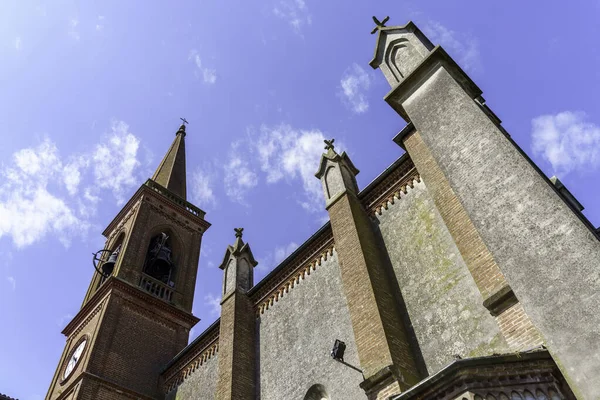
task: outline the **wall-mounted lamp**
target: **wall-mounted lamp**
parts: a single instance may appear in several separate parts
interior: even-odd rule
[[[346,348],[346,344],[336,338],[333,349],[331,351],[331,357],[336,360],[344,362],[344,353]]]

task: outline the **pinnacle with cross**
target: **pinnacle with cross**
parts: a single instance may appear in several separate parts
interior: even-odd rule
[[[235,233],[235,237],[237,238],[241,238],[242,237],[244,228],[234,228]]]
[[[376,26],[371,32],[371,34],[375,34],[378,30],[380,30],[385,27],[385,23],[389,20],[389,16],[387,16],[381,21],[379,21],[374,15],[373,18],[372,16],[374,23],[375,21]]]
[[[181,121],[182,119],[182,123],[178,130],[176,134],[177,135],[181,133],[184,137],[186,133],[186,124],[188,124],[188,121],[184,118],[180,118]]]
[[[328,151],[331,150],[333,151],[334,150],[334,146],[333,144],[335,140],[335,139],[332,138],[331,140],[324,140],[324,143],[327,145],[323,148]]]

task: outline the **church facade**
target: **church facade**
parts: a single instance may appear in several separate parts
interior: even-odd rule
[[[393,140],[407,152],[362,190],[355,180],[359,171],[347,153],[339,154],[328,140],[315,176],[321,181],[329,221],[265,278],[255,284],[252,270],[257,264],[243,230],[238,228],[222,260],[223,281],[220,318],[188,345],[189,331],[198,320],[191,312],[202,237],[210,226],[203,211],[186,200],[185,125],[180,126],[174,141],[152,178],[145,182],[103,232],[106,240],[105,250],[97,254],[97,269],[79,312],[62,331],[68,340],[45,399],[178,399],[345,400],[373,399],[416,400],[600,399],[600,235],[581,212],[582,207],[558,180],[546,178],[514,141],[482,98],[480,89],[439,46],[434,46],[413,23],[391,28],[376,20],[376,50],[370,66],[381,70],[392,89],[384,99],[408,124]]]

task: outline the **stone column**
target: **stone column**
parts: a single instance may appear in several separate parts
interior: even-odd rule
[[[246,292],[253,286],[253,269],[257,264],[252,254],[250,247],[242,241],[242,228],[237,228],[236,233],[236,239],[233,246],[228,246],[223,262],[220,267],[224,271],[220,325],[218,363],[218,378],[216,394],[216,400],[250,400],[255,398],[255,315],[252,303]]]
[[[380,27],[375,55],[370,65],[381,69],[393,90],[385,97],[389,105],[411,124],[396,139],[409,153],[432,195],[445,221],[486,300],[484,304],[494,313],[509,342],[512,334],[522,335],[522,342],[533,341],[539,333],[577,396],[583,399],[595,399],[599,389],[595,377],[600,375],[600,299],[600,243],[589,222],[560,196],[556,189],[502,128],[499,120],[485,104],[481,91],[440,46],[434,47],[413,24],[400,27]]]
[[[322,183],[333,232],[336,250],[338,254],[344,292],[347,300],[360,362],[365,379],[362,385],[370,399],[380,398],[380,395],[391,395],[404,390],[417,383],[420,379],[414,358],[400,314],[397,299],[393,294],[388,275],[380,254],[381,250],[373,229],[373,225],[357,196],[358,191],[355,176],[358,172],[346,154],[339,155],[334,150],[331,142],[327,141],[327,153],[322,156],[319,170],[316,174]]]

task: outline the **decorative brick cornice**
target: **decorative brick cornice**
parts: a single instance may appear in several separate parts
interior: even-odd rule
[[[65,336],[76,336],[93,318],[105,305],[108,299],[106,291],[102,296],[94,296],[94,301],[88,301],[86,304],[70,322],[65,327],[62,332]]]
[[[379,202],[369,209],[371,215],[382,215],[384,210],[388,210],[389,206],[395,204],[395,201],[401,199],[407,195],[409,190],[414,188],[415,182],[420,184],[421,180],[420,175],[416,174],[414,176],[410,176],[405,182],[404,180],[396,186]]]
[[[110,241],[123,230],[123,228],[128,221],[135,214],[141,203],[142,199],[137,200],[139,201],[134,202],[130,209],[127,212],[123,218],[111,231],[107,238]]]
[[[220,326],[218,323],[212,325],[207,332],[205,332],[199,340],[183,350],[181,358],[167,368],[162,374],[164,380],[163,389],[164,393],[168,393],[180,385],[198,369],[214,356],[218,353],[218,348],[219,330]]]
[[[141,400],[155,400],[155,399],[124,387],[116,383],[110,381],[106,379],[86,371],[81,374],[82,379],[83,377],[96,382],[100,385],[108,389],[118,393],[120,397],[127,397],[132,399]]]
[[[257,286],[250,291],[249,295],[254,303],[258,316],[297,284],[308,274],[312,271],[332,254],[334,249],[333,235],[330,226],[326,225],[318,234],[316,237],[311,238],[306,246],[303,246],[289,257]]]
[[[204,212],[191,212],[189,206],[185,206],[188,202],[183,203],[175,201],[174,198],[169,198],[157,189],[160,185],[153,183],[149,185],[148,182],[141,186],[121,210],[109,224],[102,234],[107,238],[116,229],[118,225],[134,207],[142,197],[147,196],[157,200],[172,211],[182,216],[186,219],[198,225],[201,233],[207,230],[211,224],[204,220]],[[192,229],[187,224],[183,224],[188,229]],[[162,188],[165,192],[170,192],[166,189]]]
[[[125,293],[146,303],[151,307],[163,312],[163,317],[167,318],[172,322],[189,329],[200,320],[191,314],[163,301],[120,279],[114,276],[110,276],[101,286],[87,303],[82,307],[78,313],[64,329],[62,333],[67,336],[70,336],[76,328],[80,326],[88,317],[94,310],[103,299],[114,291],[117,292]]]
[[[400,199],[402,195],[407,193],[407,187],[414,187],[414,181],[420,182],[420,176],[408,155],[404,155],[393,164],[359,194],[362,204],[370,215],[381,214],[383,209],[387,209],[389,203],[394,204],[396,199]]]
[[[169,214],[166,209],[162,206],[165,202],[159,199],[160,205],[156,204],[151,201],[145,202],[157,213],[173,223],[173,224],[178,226],[192,233],[200,232],[200,233],[204,232],[205,228],[200,228],[199,231],[195,229],[188,223],[186,223],[172,214]]]
[[[327,260],[329,256],[333,256],[334,248],[333,240],[332,240],[322,253],[318,254],[311,260],[305,263],[299,265],[299,267],[293,270],[286,280],[262,298],[255,304],[256,310],[256,316],[258,317],[267,310],[275,303],[292,289],[294,288],[317,268],[322,262]]]

